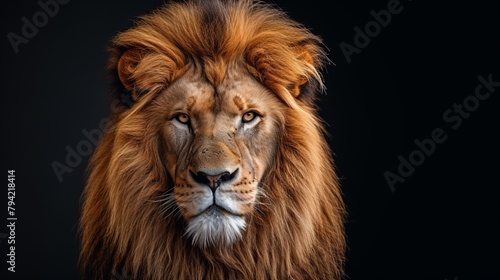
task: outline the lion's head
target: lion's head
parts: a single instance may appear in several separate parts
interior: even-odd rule
[[[187,223],[186,233],[191,238],[194,245],[200,246],[227,245],[241,238],[249,216],[255,211],[259,196],[265,196],[265,190],[258,187],[266,171],[272,164],[278,142],[277,133],[280,129],[279,124],[283,117],[283,106],[277,97],[248,73],[245,66],[236,64],[228,67],[224,80],[215,87],[208,81],[199,67],[192,68],[169,86],[150,106],[152,117],[163,122],[158,124],[161,129],[161,138],[165,144],[164,156],[166,168],[174,183],[173,191],[165,195],[165,207],[173,207],[168,214],[172,214],[178,209]]]
[[[133,98],[134,105],[113,112],[107,129],[91,160],[89,178],[85,191],[81,223],[82,235],[81,259],[84,277],[109,279],[115,273],[126,274],[142,279],[338,279],[342,274],[344,248],[343,227],[344,210],[330,152],[325,140],[322,126],[315,112],[314,95],[323,86],[319,72],[326,59],[319,38],[275,8],[264,4],[244,1],[206,1],[166,4],[155,12],[140,18],[134,27],[118,35],[111,46],[110,70],[117,83],[115,96],[123,96],[123,90]]]

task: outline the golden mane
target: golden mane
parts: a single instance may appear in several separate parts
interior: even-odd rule
[[[288,18],[282,11],[261,2],[244,1],[193,1],[167,4],[150,14],[140,17],[134,27],[116,36],[111,47],[110,70],[113,76],[132,96],[135,103],[131,108],[112,113],[110,123],[90,161],[88,181],[84,192],[81,222],[81,266],[84,279],[111,279],[114,273],[133,276],[138,279],[340,279],[343,274],[345,244],[343,224],[345,212],[330,150],[325,140],[322,124],[316,114],[313,102],[315,93],[321,90],[322,82],[320,71],[326,59],[320,40],[301,25]],[[156,120],[148,114],[146,108],[157,95],[185,72],[193,60],[202,67],[207,79],[215,86],[222,81],[229,64],[235,61],[244,61],[249,72],[286,104],[285,118],[280,126],[277,156],[261,182],[261,187],[266,188],[266,196],[260,198],[262,206],[250,217],[243,238],[227,247],[218,246],[203,248],[193,246],[184,236],[185,223],[179,216],[163,214],[156,201],[161,194],[172,190],[173,185],[162,161],[162,144],[158,130],[163,120]]]

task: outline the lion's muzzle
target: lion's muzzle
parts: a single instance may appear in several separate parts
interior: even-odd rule
[[[258,190],[250,158],[243,160],[239,149],[233,136],[221,129],[217,131],[204,131],[204,135],[200,132],[194,140],[186,168],[181,171],[183,175],[177,177],[174,193],[177,205],[188,222],[187,233],[193,238],[193,243],[203,246],[210,244],[229,244],[240,238],[246,226],[245,215],[252,212]]]

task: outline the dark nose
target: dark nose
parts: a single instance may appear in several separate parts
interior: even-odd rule
[[[233,179],[237,171],[237,169],[235,172],[231,173],[227,171],[225,171],[221,173],[213,175],[214,174],[208,174],[204,172],[200,171],[195,174],[193,171],[189,171],[193,179],[197,182],[208,186],[213,190],[217,189],[220,185],[221,183],[229,181]]]

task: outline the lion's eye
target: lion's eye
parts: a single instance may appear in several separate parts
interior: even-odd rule
[[[258,114],[254,112],[251,111],[246,113],[242,116],[242,121],[243,123],[247,123],[251,122],[258,117]]]
[[[188,125],[187,124],[189,123],[190,119],[190,118],[187,114],[181,113],[177,115],[176,115],[175,119],[182,124]]]

